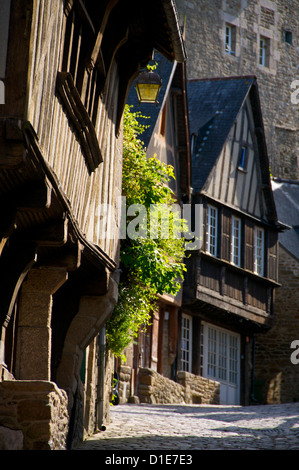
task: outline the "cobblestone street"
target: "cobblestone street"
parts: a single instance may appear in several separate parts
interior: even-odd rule
[[[96,434],[83,443],[78,450],[161,450],[174,450],[178,451],[193,450],[299,450],[299,402],[295,404],[251,406],[244,407],[234,406],[176,405],[158,405],[130,404],[120,405],[111,409],[111,421],[106,430]]]

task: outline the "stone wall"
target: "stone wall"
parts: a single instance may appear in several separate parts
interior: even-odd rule
[[[256,75],[258,82],[271,170],[273,175],[294,179],[299,178],[299,103],[294,103],[292,97],[295,90],[291,85],[298,87],[293,82],[299,79],[298,63],[299,47],[299,12],[297,0],[282,0],[276,1],[264,0],[176,0],[180,23],[185,22],[187,59],[187,79],[195,79],[227,76]],[[227,23],[235,27],[235,55],[226,54],[224,46],[225,28]],[[260,35],[269,39],[269,66],[259,65],[259,45]],[[290,45],[285,39],[285,31],[292,32],[292,42]]]
[[[126,403],[128,402],[131,395],[131,367],[127,365],[121,365],[119,369],[119,387],[118,389],[119,393],[120,403]]]
[[[187,372],[181,371],[177,373],[178,382],[184,387],[185,393],[185,403],[220,404],[220,385],[218,382],[199,376]]]
[[[207,404],[219,404],[220,392],[220,384],[214,381],[185,372],[178,372],[178,382],[169,379],[150,369],[143,368],[139,370],[139,377],[138,396],[141,403],[164,404],[194,404],[198,404],[202,403]]]
[[[0,450],[62,450],[66,449],[66,443],[69,419],[67,411],[67,396],[65,392],[59,389],[54,383],[45,381],[5,381],[0,383]]]
[[[276,290],[274,308],[274,321],[272,329],[265,335],[259,335],[257,340],[255,358],[255,396],[260,402],[269,404],[299,401],[299,364],[293,364],[291,361],[291,354],[294,350],[290,346],[294,340],[299,340],[299,262],[293,257],[280,245],[279,264],[279,281],[283,285]]]
[[[151,369],[144,368],[139,370],[139,375],[138,396],[141,403],[162,404],[181,403],[185,403],[185,391],[183,386],[165,377],[164,377]]]
[[[85,364],[84,383],[78,380],[77,391],[75,396],[74,423],[71,430],[72,434],[70,445],[72,449],[80,445],[82,441],[100,430],[105,428],[110,421],[110,405],[112,397],[112,381],[114,365],[114,357],[111,352],[105,350],[105,348],[101,351],[98,346],[98,340],[96,337],[86,350],[86,359]]]

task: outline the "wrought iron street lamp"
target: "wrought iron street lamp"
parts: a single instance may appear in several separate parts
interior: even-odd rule
[[[151,70],[140,72],[140,73],[135,83],[135,86],[139,101],[140,104],[141,102],[148,103],[153,103],[157,104],[157,97],[161,87],[162,81],[159,75],[155,72]]]

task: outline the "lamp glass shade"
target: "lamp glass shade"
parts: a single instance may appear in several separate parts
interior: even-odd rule
[[[135,86],[139,101],[142,102],[153,103],[157,103],[157,98],[159,91],[161,87],[161,80],[158,74],[151,72],[142,72],[136,81]]]

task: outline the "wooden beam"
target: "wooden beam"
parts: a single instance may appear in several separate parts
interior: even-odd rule
[[[34,228],[31,233],[31,237],[34,243],[36,243],[40,248],[41,246],[48,247],[61,247],[67,243],[68,235],[68,219],[64,217],[63,219],[51,221],[41,227]],[[28,232],[25,234],[28,235]]]
[[[38,251],[38,263],[45,266],[58,268],[67,270],[69,272],[77,270],[81,264],[81,259],[83,248],[79,242],[73,243],[67,243],[61,247],[46,247],[45,251],[41,246]]]
[[[68,117],[75,128],[80,141],[89,171],[93,172],[103,160],[96,133],[92,122],[87,111],[82,102],[79,94],[76,88],[71,74],[67,72],[58,72],[57,77],[57,90],[63,102]]]
[[[22,121],[12,118],[0,118],[0,145],[1,149],[0,156],[0,169],[14,169],[20,166],[24,161],[25,154],[24,151],[23,135],[20,123]]]
[[[7,326],[20,288],[25,277],[36,261],[37,257],[36,252],[36,247],[31,243],[24,242],[16,237],[12,237],[3,251],[0,260],[0,277],[1,281],[0,286],[0,325]]]
[[[98,58],[99,53],[101,46],[105,29],[108,21],[109,16],[113,8],[115,7],[119,0],[111,0],[107,6],[105,10],[105,11],[99,31],[96,38],[91,57],[92,62],[95,64]]]
[[[50,207],[51,203],[51,196],[52,190],[48,182],[45,179],[44,181],[28,182],[18,190],[15,200],[16,206],[18,211],[30,211],[43,210]]]

